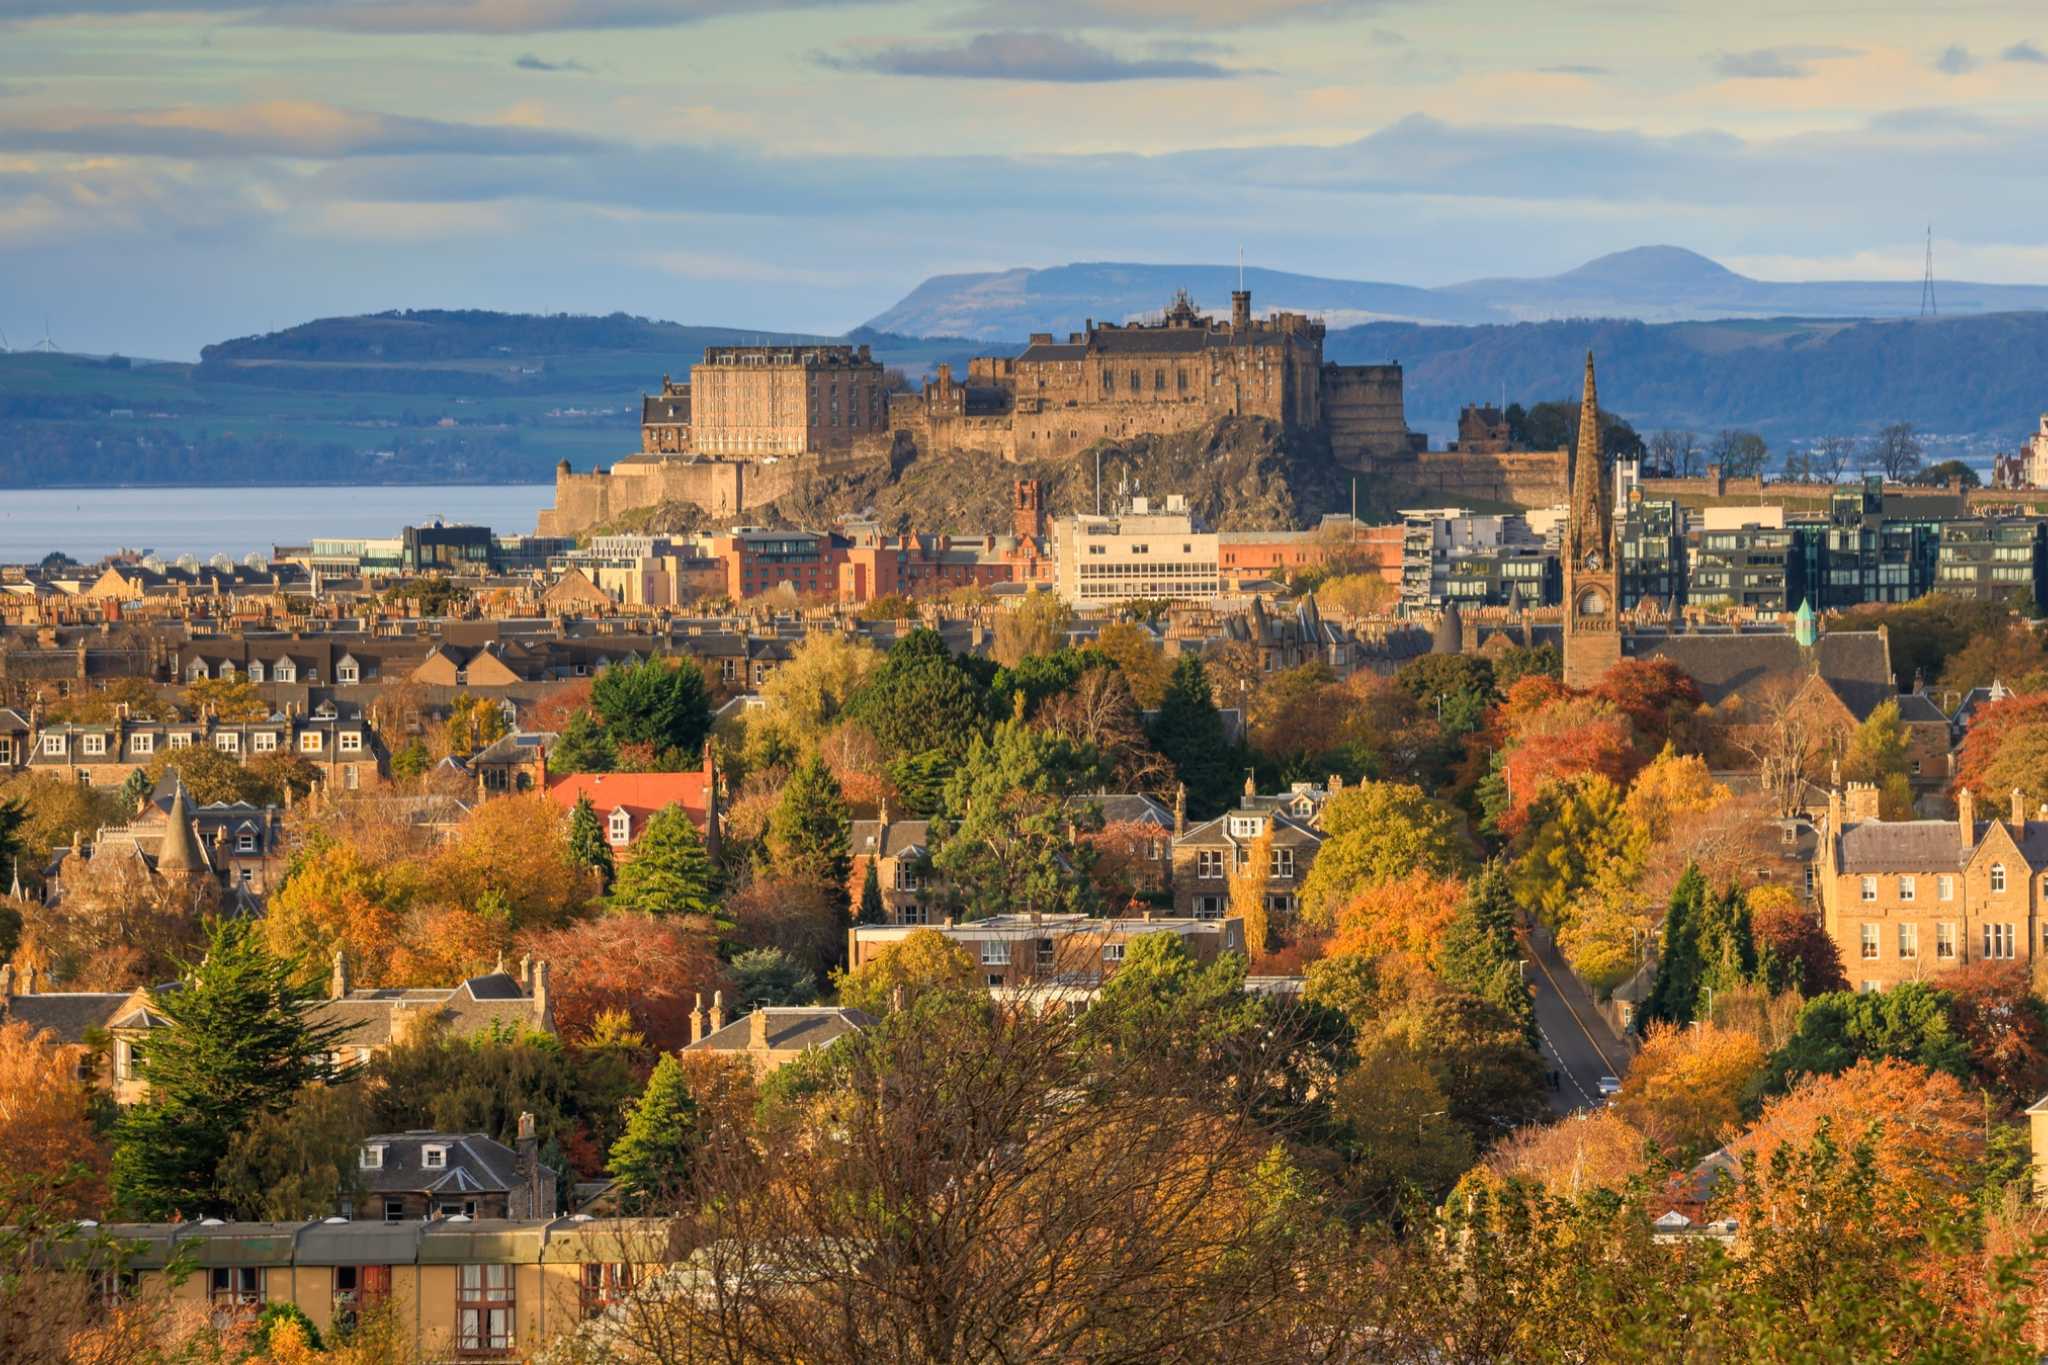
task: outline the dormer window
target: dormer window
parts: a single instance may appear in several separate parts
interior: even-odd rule
[[[236,670],[232,661],[223,661],[219,668],[219,678],[223,681],[231,680],[235,676]]]
[[[439,1170],[447,1168],[448,1146],[440,1144],[430,1144],[422,1147],[422,1165],[425,1170]]]
[[[105,755],[107,748],[107,740],[105,734],[89,733],[81,737],[83,754],[90,756],[95,755]]]
[[[205,679],[209,676],[207,665],[201,660],[195,659],[188,668],[188,679],[196,681]]]
[[[176,732],[168,735],[168,747],[173,750],[180,750],[187,749],[191,746],[192,736],[190,732]]]
[[[338,733],[337,740],[338,750],[342,752],[360,752],[362,748],[362,736],[360,732],[347,731]]]
[[[278,737],[275,731],[259,731],[253,733],[251,737],[251,746],[253,751],[259,753],[272,752],[276,750]]]
[[[301,733],[299,747],[301,752],[316,753],[322,751],[322,736],[320,732],[315,730],[308,730]]]
[[[248,667],[248,678],[253,683],[263,683],[265,675],[264,664],[259,659],[250,663]]]
[[[358,665],[354,662],[345,660],[337,665],[336,672],[336,679],[339,684],[350,685],[358,683],[360,679],[360,671]]]
[[[52,734],[42,737],[42,752],[48,756],[63,756],[66,751],[66,738],[60,734]]]
[[[608,823],[608,835],[610,842],[616,845],[623,845],[629,841],[631,834],[631,813],[622,807],[611,812]]]
[[[140,733],[130,736],[130,751],[133,756],[145,756],[153,754],[155,735],[146,733]]]
[[[214,737],[215,747],[220,751],[226,753],[238,753],[240,749],[240,735],[235,732],[218,732]]]
[[[279,683],[295,683],[297,679],[297,671],[295,666],[290,660],[280,660],[275,666],[273,674],[274,680]]]
[[[257,851],[257,843],[256,836],[253,831],[244,830],[237,834],[236,852],[248,854]]]
[[[360,1150],[359,1167],[365,1170],[382,1170],[384,1163],[385,1145],[380,1143],[364,1145]]]
[[[1257,838],[1263,829],[1263,820],[1258,817],[1233,816],[1229,823],[1229,832],[1234,837]]]

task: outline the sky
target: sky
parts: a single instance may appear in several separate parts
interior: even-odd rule
[[[1673,242],[1766,279],[1918,278],[1931,221],[1939,271],[1950,279],[2048,283],[2048,5],[2028,3],[1852,3],[1836,0],[570,0],[0,0],[0,329],[9,345],[192,359],[205,343],[325,316],[413,306],[636,314],[685,322],[838,333],[880,312],[929,275],[1088,261],[1229,262],[1410,285],[1559,271],[1614,249]]]

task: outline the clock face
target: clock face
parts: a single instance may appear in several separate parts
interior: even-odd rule
[[[1597,549],[1587,553],[1584,563],[1587,570],[1598,572],[1602,567],[1602,557]]]

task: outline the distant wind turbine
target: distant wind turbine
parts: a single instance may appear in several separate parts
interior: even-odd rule
[[[39,351],[51,353],[58,353],[58,348],[52,338],[49,320],[46,314],[45,323],[45,333],[43,338],[33,349]]]

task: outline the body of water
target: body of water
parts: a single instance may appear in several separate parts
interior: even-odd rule
[[[532,533],[539,510],[552,503],[553,485],[210,487],[35,489],[0,489],[0,563],[34,562],[55,549],[87,562],[122,548],[152,551],[167,558],[189,553],[203,558],[221,552],[238,559],[252,551],[268,554],[276,545],[303,545],[314,538],[394,537],[406,526],[442,521],[487,525],[500,534]]]

